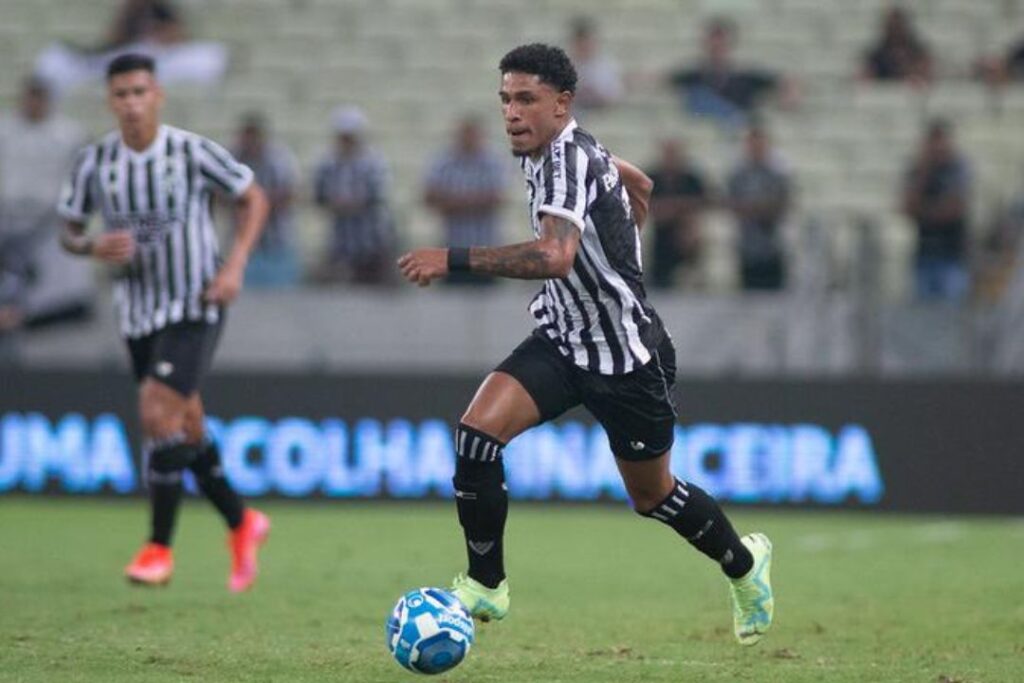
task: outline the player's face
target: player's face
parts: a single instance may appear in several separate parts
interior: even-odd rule
[[[505,126],[513,153],[517,155],[537,155],[563,128],[568,118],[572,95],[567,92],[558,92],[554,87],[542,82],[537,75],[513,72],[503,74],[499,95],[501,99]]]
[[[137,70],[116,75],[108,81],[108,103],[117,120],[122,131],[126,133],[137,134],[155,129],[159,120],[159,113],[163,103],[163,93],[153,74],[145,70]]]

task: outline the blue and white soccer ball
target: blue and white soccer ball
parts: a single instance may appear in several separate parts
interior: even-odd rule
[[[458,599],[447,591],[437,588],[421,588],[407,592],[398,600],[386,622],[387,647],[398,663],[413,672],[427,674],[437,674],[449,670],[459,664],[469,652],[474,640],[474,626],[472,618]]]

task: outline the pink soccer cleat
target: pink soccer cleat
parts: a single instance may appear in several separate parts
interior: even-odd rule
[[[157,543],[149,542],[135,556],[132,561],[125,569],[125,576],[130,582],[143,585],[164,585],[169,582],[173,571],[173,558],[171,548]]]
[[[270,528],[270,521],[267,515],[248,507],[244,512],[243,520],[240,526],[230,532],[229,545],[232,555],[232,567],[228,585],[229,590],[234,593],[242,592],[248,589],[255,580],[258,573],[257,552],[268,536]]]

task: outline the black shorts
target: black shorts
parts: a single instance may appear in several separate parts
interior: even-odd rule
[[[659,456],[669,450],[673,443],[677,413],[672,394],[676,373],[675,350],[667,333],[652,354],[652,359],[644,366],[624,375],[603,375],[578,367],[538,333],[534,333],[519,345],[495,370],[513,376],[526,390],[539,408],[542,423],[555,418],[581,403],[605,429],[614,456],[628,460],[645,460]]]
[[[198,390],[203,379],[210,368],[214,352],[220,337],[224,316],[222,310],[219,322],[211,324],[204,322],[183,322],[170,325],[144,337],[126,340],[130,356],[133,373],[137,382],[150,377],[170,387],[187,398]]]

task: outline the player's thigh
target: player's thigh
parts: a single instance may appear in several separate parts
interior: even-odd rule
[[[629,462],[651,460],[669,451],[673,443],[677,413],[673,396],[675,373],[675,357],[671,342],[667,341],[652,353],[652,359],[644,366],[624,375],[606,376],[582,372],[579,380],[583,404],[605,428],[613,454],[618,458]]]
[[[211,366],[213,355],[218,344],[223,323],[187,322],[169,326],[158,334],[153,345],[147,376],[169,387],[186,399],[197,393]]]
[[[516,348],[483,382],[462,418],[462,422],[493,436],[506,443],[530,427],[554,418],[580,402],[564,362],[550,345],[535,336],[531,336]]]
[[[524,431],[537,424],[540,419],[540,413],[533,399],[517,379],[507,374],[495,371],[489,374],[480,386],[462,417],[460,422],[492,436],[505,443]]]

